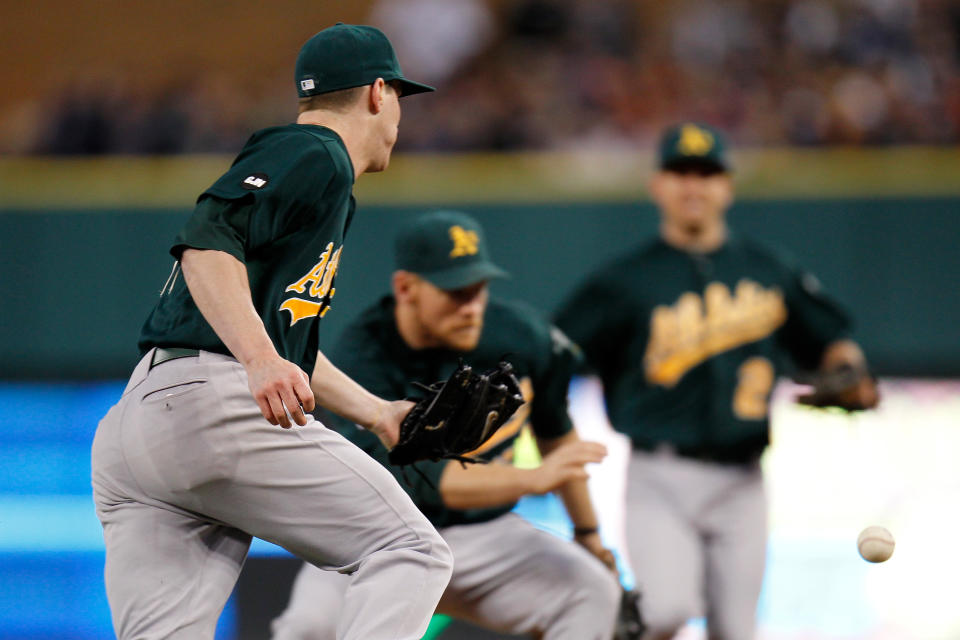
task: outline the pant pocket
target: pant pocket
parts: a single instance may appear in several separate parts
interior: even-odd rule
[[[186,394],[195,392],[204,388],[207,384],[207,380],[203,379],[192,379],[165,386],[159,388],[148,392],[142,396],[141,401],[144,404],[157,403],[180,397]]]

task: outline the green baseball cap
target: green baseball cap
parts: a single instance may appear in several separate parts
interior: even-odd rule
[[[456,211],[442,210],[419,215],[405,224],[397,234],[395,242],[395,263],[397,269],[416,273],[440,289],[453,290],[469,286],[489,279],[509,277],[508,273],[491,262],[488,254],[484,232],[477,220],[465,213]]]
[[[690,167],[702,167],[727,172],[732,169],[726,151],[726,141],[719,131],[705,124],[690,122],[685,122],[669,128],[662,135],[659,148],[659,165],[662,170],[667,170]]]
[[[295,77],[299,98],[371,84],[379,77],[388,82],[395,80],[401,84],[403,96],[436,90],[430,86],[408,80],[404,77],[392,46],[383,32],[371,26],[338,24],[323,30],[311,37],[302,47],[297,58],[295,68]]]

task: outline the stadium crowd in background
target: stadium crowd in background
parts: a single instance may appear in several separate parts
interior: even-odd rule
[[[680,118],[707,121],[726,130],[737,145],[821,145],[954,144],[960,141],[960,3],[929,0],[810,0],[643,3],[632,0],[500,0],[378,0],[368,20],[382,27],[395,41],[408,73],[425,77],[444,90],[407,110],[399,151],[457,151],[588,148],[635,148],[652,143],[658,131]],[[35,101],[42,114],[13,109],[0,114],[0,152],[56,154],[233,152],[243,144],[246,130],[292,119],[274,86],[265,86],[239,97],[228,78],[185,70],[158,88],[125,76],[85,81],[53,98]]]

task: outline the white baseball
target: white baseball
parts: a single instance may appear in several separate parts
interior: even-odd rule
[[[886,528],[879,526],[869,526],[860,533],[857,540],[858,551],[863,559],[872,563],[880,563],[886,561],[892,556],[895,546],[895,541],[891,533]]]

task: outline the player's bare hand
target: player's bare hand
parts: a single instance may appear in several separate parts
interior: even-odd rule
[[[416,404],[406,400],[399,400],[390,402],[385,401],[380,410],[376,421],[368,427],[380,440],[388,450],[395,446],[399,438],[399,431],[400,425],[405,417]]]
[[[543,458],[541,466],[535,469],[532,493],[543,494],[554,490],[572,481],[579,480],[585,480],[589,477],[584,467],[587,463],[598,463],[603,460],[607,453],[606,447],[600,443],[588,441],[573,441],[564,444],[551,452]]]
[[[617,575],[617,567],[615,557],[611,550],[605,547],[598,532],[592,532],[586,534],[574,536],[574,540],[602,562],[608,569]]]
[[[842,364],[840,366],[806,377],[801,376],[798,381],[811,387],[809,392],[799,395],[795,398],[799,403],[815,407],[837,407],[850,411],[860,411],[874,408],[878,405],[880,397],[876,378],[867,371],[865,367]]]
[[[858,381],[856,385],[838,394],[839,399],[843,406],[858,407],[865,409],[873,409],[879,404],[879,393],[876,381],[873,377],[864,377]]]
[[[249,387],[264,417],[272,424],[287,428],[292,426],[291,420],[302,427],[307,421],[306,414],[314,409],[315,403],[307,374],[296,365],[278,356],[273,356],[249,361],[245,365],[249,381]]]

